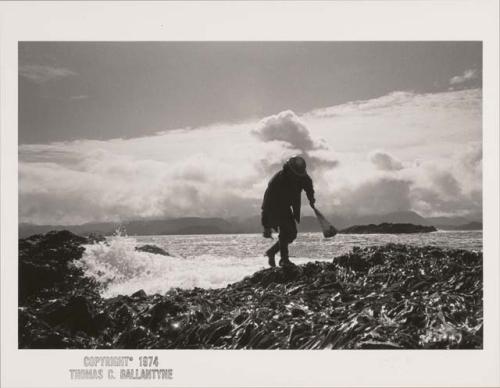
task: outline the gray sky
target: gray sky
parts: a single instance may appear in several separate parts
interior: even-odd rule
[[[169,129],[203,126],[218,122],[234,122],[260,118],[288,109],[300,114],[316,108],[378,97],[396,90],[410,90],[418,93],[444,91],[450,88],[450,79],[469,69],[481,70],[481,44],[473,42],[366,42],[362,43],[348,42],[265,42],[213,42],[209,43],[183,42],[90,43],[86,42],[25,42],[19,44],[19,144],[51,142],[63,140],[127,138],[142,136]],[[481,76],[463,82],[457,87],[481,87]]]

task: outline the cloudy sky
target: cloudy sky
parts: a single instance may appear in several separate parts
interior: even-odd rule
[[[458,215],[477,218],[481,216],[482,178],[481,119],[482,101],[482,46],[475,42],[298,42],[138,43],[28,42],[19,44],[19,184],[21,222],[69,224],[98,221],[187,216],[241,217],[258,215],[267,181],[289,156],[300,153],[305,156],[316,187],[319,207],[326,212],[344,214],[370,214],[412,209],[425,216]]]

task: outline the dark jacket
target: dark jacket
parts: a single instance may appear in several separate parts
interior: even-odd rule
[[[280,224],[280,220],[286,219],[290,212],[291,207],[293,211],[293,216],[296,221],[300,223],[301,193],[303,189],[306,193],[307,197],[309,201],[314,200],[314,192],[312,180],[307,174],[304,176],[296,176],[290,169],[286,163],[282,170],[275,174],[273,178],[271,179],[265,192],[262,207],[262,225],[267,228],[275,228]]]

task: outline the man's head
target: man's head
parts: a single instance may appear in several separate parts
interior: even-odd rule
[[[295,175],[300,176],[305,176],[307,175],[306,170],[306,163],[304,159],[302,157],[298,156],[294,156],[289,159],[286,164],[288,165],[290,169]]]

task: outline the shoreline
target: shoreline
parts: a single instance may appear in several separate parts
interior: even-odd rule
[[[350,252],[323,262],[312,262],[292,268],[264,269],[224,288],[210,289],[172,289],[164,294],[147,295],[142,289],[129,296],[123,295],[105,299],[99,293],[100,286],[69,263],[80,258],[87,239],[68,232],[55,232],[20,240],[19,348],[83,348],[117,349],[122,348],[191,349],[353,349],[482,348],[482,252],[439,248],[435,246],[420,247],[392,244],[379,247],[355,248]],[[36,285],[28,286],[30,274],[36,274]]]

